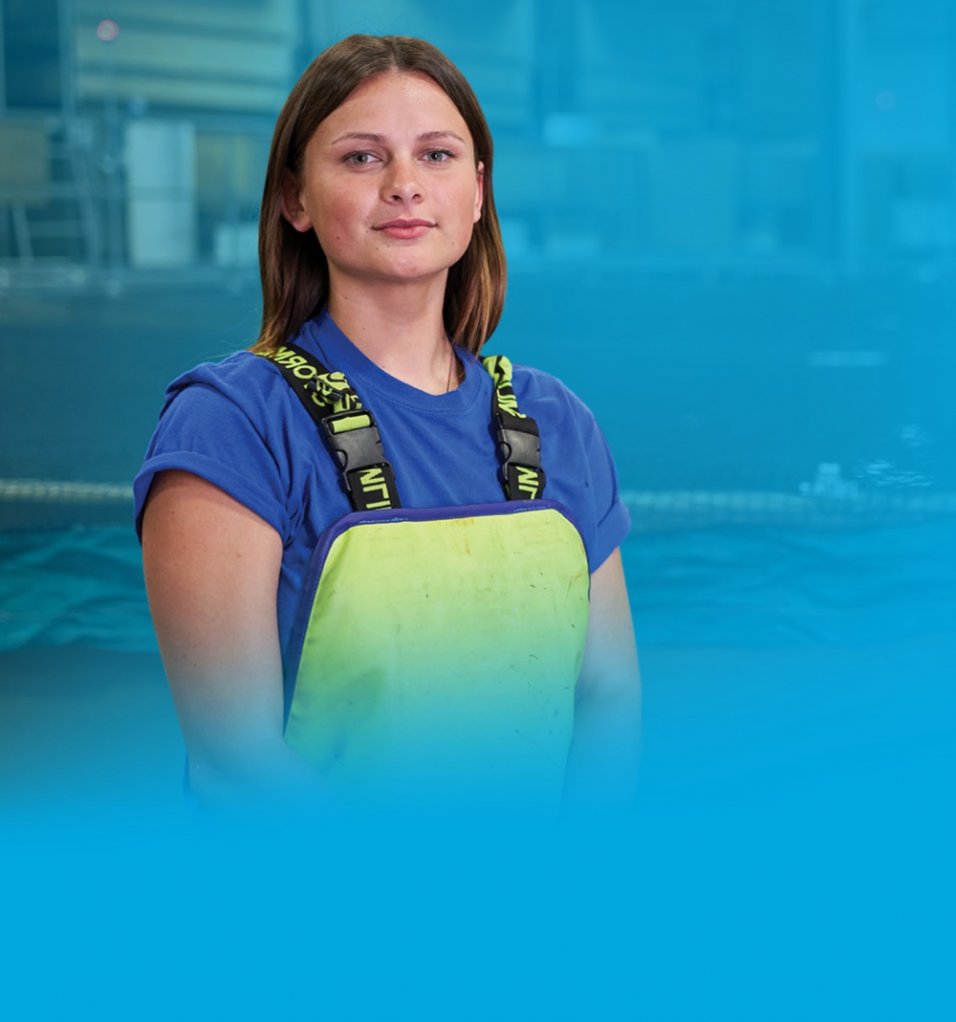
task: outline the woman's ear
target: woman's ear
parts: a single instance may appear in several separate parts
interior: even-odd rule
[[[281,199],[281,207],[283,216],[296,231],[305,232],[312,229],[311,219],[302,202],[301,190],[296,178],[291,171],[286,170],[283,177]]]
[[[482,161],[479,161],[476,169],[477,185],[473,222],[477,223],[481,215],[483,204],[484,180],[484,165]]]

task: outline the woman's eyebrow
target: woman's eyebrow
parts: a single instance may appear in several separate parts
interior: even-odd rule
[[[418,141],[432,141],[444,138],[452,138],[465,145],[465,140],[456,133],[449,130],[438,130],[423,133],[418,136]]]
[[[329,144],[334,145],[347,140],[359,140],[382,144],[386,143],[386,136],[379,133],[367,132],[349,132],[338,137]],[[432,141],[444,138],[452,138],[465,145],[465,141],[461,136],[450,130],[436,130],[422,133],[417,136],[417,141]]]
[[[349,140],[357,140],[374,142],[381,144],[385,142],[385,136],[377,133],[359,132],[352,132],[341,135],[329,144],[334,145],[342,141]]]

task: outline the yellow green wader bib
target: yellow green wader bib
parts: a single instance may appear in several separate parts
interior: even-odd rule
[[[434,509],[400,509],[390,466],[385,460],[374,421],[340,373],[330,373],[300,350],[287,346],[271,355],[313,416],[341,470],[354,510],[327,529],[314,553],[286,667],[286,742],[346,796],[375,800],[553,803],[560,799],[572,729],[575,686],[582,659],[588,618],[589,570],[581,536],[560,504],[539,498],[544,484],[535,423],[517,411],[510,385],[511,368],[505,359],[484,359],[496,382],[494,406],[506,502]]]

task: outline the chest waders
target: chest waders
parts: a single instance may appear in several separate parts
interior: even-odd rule
[[[375,421],[341,372],[333,372],[288,343],[266,356],[278,366],[314,420],[338,467],[353,510],[324,531],[314,552],[285,663],[285,740],[334,787],[352,798],[555,803],[560,799],[572,730],[575,685],[582,659],[588,618],[589,570],[581,536],[560,505],[541,498],[545,482],[536,423],[517,409],[508,360],[499,356],[482,359],[495,384],[491,411],[497,431],[504,503],[403,510]]]

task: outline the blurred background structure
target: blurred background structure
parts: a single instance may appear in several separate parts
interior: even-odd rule
[[[433,39],[462,66],[482,100],[496,137],[496,189],[512,269],[509,313],[492,344],[567,377],[600,414],[621,462],[623,483],[633,489],[773,490],[791,495],[823,478],[879,490],[956,488],[952,465],[941,454],[956,437],[947,381],[953,379],[951,279],[956,263],[954,13],[944,0],[804,0],[619,4],[605,0],[495,0],[468,17],[428,0],[338,2],[311,0],[174,0],[160,8],[134,0],[3,0],[0,75],[0,305],[4,324],[1,478],[124,483],[134,472],[167,379],[177,370],[250,341],[257,331],[256,218],[273,120],[290,86],[314,54],[350,30],[401,31]],[[67,437],[29,383],[37,363],[23,354],[27,336],[70,378],[72,421]]]
[[[885,643],[950,634],[956,477],[956,345],[956,8],[945,0],[633,0],[492,0],[462,7],[424,0],[0,0],[0,556],[7,581],[0,592],[0,649],[10,650],[3,684],[29,698],[29,650],[109,648],[154,655],[129,518],[129,487],[156,419],[166,382],[189,366],[253,342],[257,331],[256,219],[273,120],[292,84],[317,51],[352,31],[422,35],[444,49],[473,82],[496,136],[495,186],[510,262],[509,304],[490,348],[556,373],[590,404],[610,439],[636,529],[625,550],[647,680],[650,736],[717,735],[728,745],[755,704],[748,736],[783,726],[795,707],[784,697],[778,720],[765,703],[780,663],[843,642],[842,678],[886,662]],[[723,709],[691,726],[676,698],[708,702],[697,681],[748,673],[769,685],[723,688]],[[893,707],[894,678],[867,695],[839,685],[821,687],[855,720],[862,700]],[[931,703],[942,661],[921,641],[920,667],[901,653],[894,676],[924,674]],[[756,647],[778,650],[777,667],[739,656]],[[868,651],[852,669],[846,644]],[[835,724],[829,749],[847,742]]]

